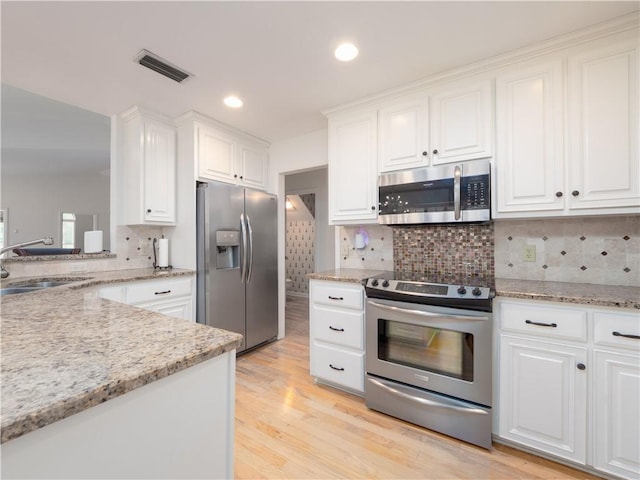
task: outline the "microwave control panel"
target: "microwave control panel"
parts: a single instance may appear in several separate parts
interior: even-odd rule
[[[475,176],[463,177],[461,183],[462,209],[466,210],[485,209],[489,209],[489,199],[490,195],[489,186],[489,175],[477,175]]]

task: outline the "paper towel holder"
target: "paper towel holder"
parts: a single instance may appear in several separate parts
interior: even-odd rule
[[[155,269],[162,270],[170,270],[173,268],[170,264],[166,266],[160,266],[158,265],[157,254],[157,249],[158,239],[154,237],[153,242],[153,248],[154,258],[153,267],[155,271]],[[162,235],[162,238],[164,238],[164,235]]]

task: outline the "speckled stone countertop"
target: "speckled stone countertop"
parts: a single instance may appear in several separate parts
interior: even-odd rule
[[[4,260],[4,263],[34,262],[49,261],[74,260],[101,259],[116,258],[116,254],[108,252],[100,252],[102,253],[88,254],[81,253],[79,254],[51,255],[36,255],[16,256],[10,257]]]
[[[640,287],[599,285],[578,283],[503,279],[498,277],[495,281],[496,296],[573,303],[598,306],[640,309]]]
[[[351,269],[337,269],[328,271],[312,273],[306,275],[306,278],[310,279],[354,283],[362,283],[368,278],[387,274],[388,276],[391,272],[379,270]]]
[[[2,296],[1,407],[1,439],[2,443],[116,397],[134,389],[182,370],[238,347],[243,339],[239,334],[173,318],[147,310],[99,298],[94,290],[83,287],[119,282],[193,275],[194,271],[182,270],[155,272],[151,269],[86,273],[81,280],[67,285],[16,295]],[[2,281],[2,287],[25,283],[25,278]],[[68,275],[50,275],[46,279],[79,279]]]

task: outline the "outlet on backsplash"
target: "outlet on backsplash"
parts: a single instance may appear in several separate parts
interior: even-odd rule
[[[534,245],[528,245],[528,244],[523,246],[522,255],[522,260],[525,262],[535,262],[536,260],[536,246]]]

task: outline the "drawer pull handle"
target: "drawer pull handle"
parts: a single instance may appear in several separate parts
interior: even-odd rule
[[[341,301],[345,299],[342,297],[334,297],[329,295],[328,298],[331,300],[336,300]]]
[[[156,292],[153,294],[157,295],[161,295],[171,293],[171,290],[167,290],[165,291]]]
[[[540,326],[545,327],[557,328],[557,324],[555,323],[545,323],[535,322],[530,320],[526,320],[525,323],[528,324]]]
[[[329,367],[334,370],[340,371],[344,371],[344,368],[340,367],[336,367],[331,364],[329,364]]]
[[[613,336],[617,336],[627,338],[636,339],[640,339],[640,335],[626,334],[621,333],[617,331],[613,331],[612,334]]]
[[[578,369],[582,371],[586,369],[586,368],[585,364],[581,363],[578,363],[577,366]]]
[[[342,328],[336,328],[332,326],[329,326],[330,330],[336,331],[339,332],[344,332],[344,329]]]

